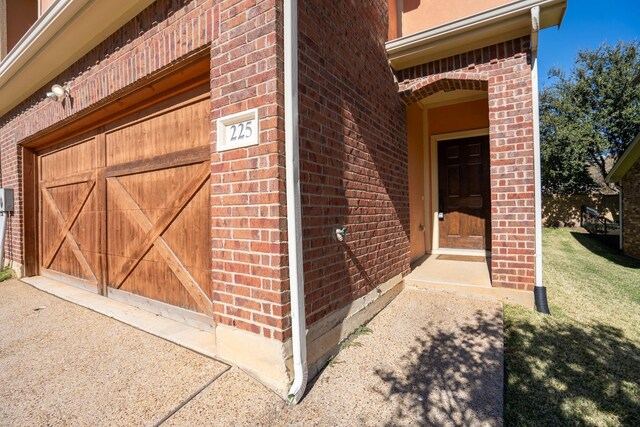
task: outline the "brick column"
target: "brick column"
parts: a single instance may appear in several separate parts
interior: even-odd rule
[[[289,335],[289,300],[286,264],[286,231],[284,176],[283,67],[282,26],[283,14],[281,1],[269,0],[260,2],[246,0],[237,2],[220,2],[214,6],[219,17],[219,33],[211,46],[212,174],[211,182],[212,248],[212,278],[215,291],[213,297],[216,322],[282,341]],[[216,120],[222,116],[258,107],[260,126],[259,145],[222,152],[216,152]]]
[[[528,38],[525,38],[514,55],[502,61],[491,60],[489,70],[489,118],[490,126],[491,178],[492,248],[491,273],[493,286],[512,288],[522,290],[532,290],[534,285],[535,221],[534,201],[533,132],[532,90],[531,69],[528,56]]]

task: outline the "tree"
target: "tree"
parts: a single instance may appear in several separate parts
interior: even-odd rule
[[[572,194],[589,192],[597,186],[587,170],[587,165],[594,165],[603,181],[614,163],[618,160],[640,129],[640,86],[633,83],[640,72],[640,42],[620,42],[614,46],[604,44],[596,49],[579,51],[574,67],[568,74],[557,68],[551,70],[548,75],[554,81],[541,91],[540,106],[543,192],[556,194]]]

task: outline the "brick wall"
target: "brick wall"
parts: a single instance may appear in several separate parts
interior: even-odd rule
[[[130,87],[159,71],[171,66],[199,49],[211,49],[212,176],[212,247],[215,321],[274,338],[283,339],[288,325],[288,297],[286,261],[286,241],[284,213],[284,158],[282,66],[282,0],[215,1],[211,0],[158,0],[57,77],[1,119],[0,130],[2,185],[17,189],[16,212],[10,219],[7,246],[7,257],[22,263],[22,218],[21,157],[16,143],[63,121],[71,121],[88,108],[115,100]],[[215,120],[219,117],[252,107],[259,107],[261,133],[259,146],[217,154],[215,150]],[[53,82],[68,84],[74,102],[56,103],[46,99],[46,92]]]
[[[623,252],[627,255],[640,259],[640,162],[636,162],[623,179],[622,183],[623,189]]]
[[[376,286],[409,269],[409,230],[407,153],[405,115],[384,47],[387,34],[387,0],[380,0],[368,2],[311,0],[299,3],[300,142],[303,219],[304,268],[307,320],[310,324],[369,292]],[[341,224],[347,227],[346,243],[339,243],[331,238],[332,225]]]
[[[517,39],[402,70],[397,73],[403,103],[408,105],[443,89],[467,89],[484,90],[488,92],[490,131],[492,256],[491,263],[491,273],[493,286],[532,290],[534,285],[534,256],[535,250],[533,144],[532,91],[529,36]]]
[[[287,265],[284,256],[287,252],[286,229],[286,211],[284,155],[283,14],[282,1],[271,0],[220,1],[220,35],[212,44],[212,119],[259,106],[260,126],[260,145],[212,154],[212,209],[214,309],[217,322],[281,340],[290,335],[288,277]]]
[[[22,166],[22,157],[21,152],[16,145],[12,134],[13,126],[8,126],[0,131],[0,187],[9,188],[14,189],[15,201],[15,212],[9,215],[7,219],[7,227],[5,245],[5,262],[12,267],[16,267],[12,262],[16,262],[21,265],[24,256],[22,241],[23,220],[22,211],[22,176],[21,172]]]

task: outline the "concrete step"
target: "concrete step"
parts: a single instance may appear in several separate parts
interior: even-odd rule
[[[403,281],[406,287],[446,293],[487,300],[497,300],[506,303],[520,305],[529,308],[534,308],[534,297],[533,292],[505,288],[501,288],[489,286],[469,285],[457,283],[446,283],[427,280],[416,279],[408,277]]]

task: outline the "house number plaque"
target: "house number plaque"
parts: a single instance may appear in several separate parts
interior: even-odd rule
[[[237,148],[252,146],[258,144],[259,129],[258,112],[257,108],[219,118],[217,122],[217,152],[225,151]]]

